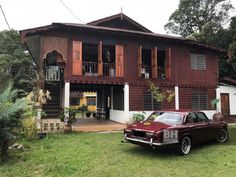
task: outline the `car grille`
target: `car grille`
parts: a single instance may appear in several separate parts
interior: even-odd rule
[[[142,131],[138,131],[134,130],[132,131],[132,135],[136,137],[140,137],[145,138],[146,137],[146,133]]]

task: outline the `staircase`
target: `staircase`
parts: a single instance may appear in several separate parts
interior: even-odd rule
[[[48,100],[46,104],[43,107],[43,109],[46,114],[46,118],[58,118],[58,117],[60,113],[60,83],[56,83],[54,82],[53,84],[49,84],[45,83],[44,89],[49,91],[50,92],[51,100]]]

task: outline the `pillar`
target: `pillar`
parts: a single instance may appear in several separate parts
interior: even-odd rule
[[[64,109],[67,108],[69,108],[70,104],[70,82],[65,82],[64,91]],[[70,116],[67,114],[70,114],[65,111],[65,116]]]
[[[179,110],[179,88],[177,84],[175,87],[175,109],[178,110]]]

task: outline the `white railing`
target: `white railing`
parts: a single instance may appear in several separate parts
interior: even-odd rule
[[[57,66],[47,66],[46,69],[46,80],[49,81],[60,81],[60,68]]]

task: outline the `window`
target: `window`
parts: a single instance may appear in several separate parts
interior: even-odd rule
[[[199,122],[208,122],[209,120],[206,115],[202,112],[198,112],[195,114],[197,114]]]
[[[70,100],[70,105],[80,105],[80,98],[76,97],[71,97]]]
[[[206,70],[206,56],[202,54],[190,54],[190,58],[191,68],[193,70]]]
[[[203,93],[192,93],[192,109],[197,110],[204,110],[208,109],[208,104],[207,106],[208,100],[207,93],[201,92]]]
[[[87,106],[95,106],[96,104],[96,98],[94,97],[92,98],[87,98]]]
[[[161,102],[157,102],[153,97],[152,93],[150,92],[144,92],[143,95],[143,109],[146,110],[160,110],[161,108]]]
[[[123,87],[119,86],[117,86],[113,88],[113,109],[116,110],[124,110],[124,94]]]

